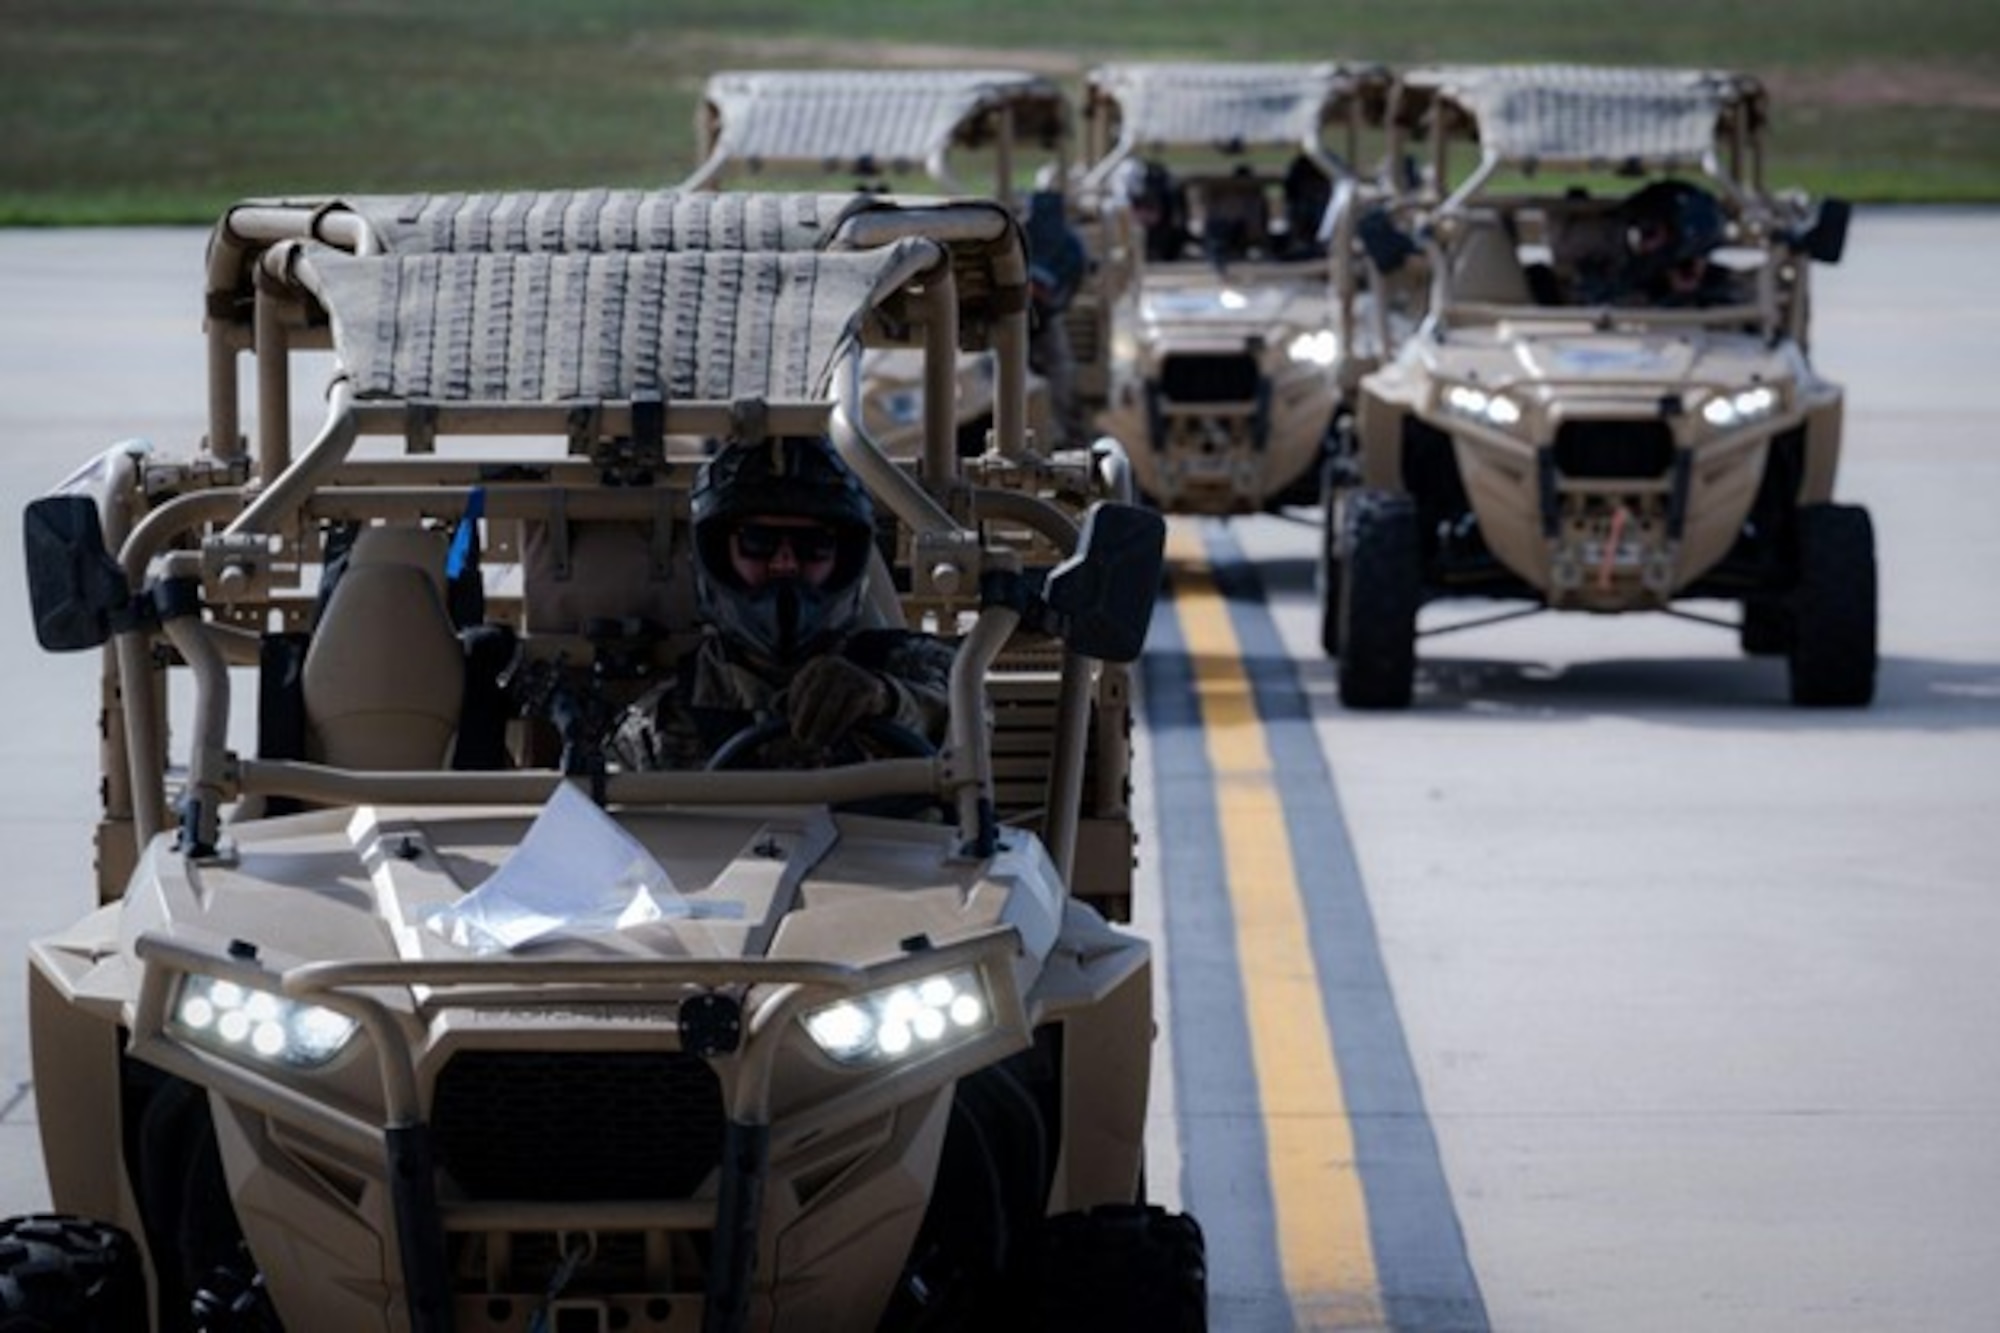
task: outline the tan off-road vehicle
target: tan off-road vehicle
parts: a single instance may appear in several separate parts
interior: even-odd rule
[[[1140,1202],[1151,1017],[1149,950],[1086,902],[1099,857],[1078,830],[1099,730],[1102,664],[1137,654],[1161,560],[1158,516],[1108,503],[1085,512],[960,480],[949,421],[936,422],[917,468],[887,459],[857,420],[854,362],[869,344],[915,342],[934,376],[1018,315],[1026,261],[1015,221],[997,205],[904,206],[866,197],[580,193],[250,204],[231,210],[210,241],[210,427],[205,447],[186,456],[117,448],[28,508],[30,600],[45,648],[105,651],[99,908],[31,952],[30,1013],[44,1155],[57,1216],[0,1224],[0,1321],[64,1330],[494,1330],[1203,1327],[1202,1248],[1194,1222]],[[711,450],[825,430],[920,558],[874,586],[883,623],[912,616],[957,642],[946,743],[802,770],[625,771],[602,742],[604,721],[692,649],[688,485]],[[290,381],[332,356],[325,424],[294,450]],[[241,438],[242,353],[252,352],[255,438]],[[1018,350],[1001,356],[1003,394],[1022,391]],[[1064,556],[1038,569],[1021,527]]]
[[[1789,654],[1791,699],[1803,705],[1860,705],[1871,699],[1876,665],[1875,555],[1868,513],[1833,500],[1843,398],[1809,363],[1810,261],[1837,261],[1845,241],[1848,206],[1766,189],[1762,159],[1767,97],[1754,77],[1713,71],[1525,66],[1421,69],[1400,76],[1386,115],[1403,194],[1359,229],[1371,256],[1376,309],[1421,310],[1422,328],[1361,384],[1351,450],[1336,467],[1322,558],[1323,646],[1338,657],[1339,695],[1352,707],[1404,707],[1412,696],[1419,608],[1436,598],[1520,598],[1541,609],[1610,613],[1661,611],[1725,624],[1749,652]],[[1741,605],[1740,617],[1708,615],[1684,604],[1708,598]]]
[[[1006,202],[1024,217],[1037,192],[1052,194],[1065,214],[1073,135],[1070,100],[1059,83],[1041,74],[1004,69],[736,69],[717,73],[706,82],[696,124],[700,163],[680,189],[859,189],[890,196],[916,194],[989,198]],[[891,453],[913,453],[921,447],[925,394],[914,356],[891,348],[870,352],[863,365],[865,425]],[[1082,283],[1066,311],[1076,406],[1068,415],[1087,418],[1103,400],[1102,325],[1109,317],[1106,300],[1094,280]],[[974,458],[987,451],[995,406],[992,357],[970,353],[960,360],[956,402],[961,455]],[[1087,447],[1092,440],[1064,430],[1054,385],[1039,373],[1030,380],[1028,409],[1032,448]]]
[[[1097,68],[1087,78],[1084,110],[1086,170],[1079,196],[1100,216],[1098,248],[1116,278],[1105,285],[1119,296],[1111,324],[1110,382],[1099,425],[1125,445],[1144,495],[1171,512],[1228,514],[1317,501],[1334,422],[1357,378],[1384,355],[1376,321],[1360,317],[1355,282],[1356,161],[1365,130],[1378,118],[1387,75],[1375,68],[1325,64],[1119,64]]]

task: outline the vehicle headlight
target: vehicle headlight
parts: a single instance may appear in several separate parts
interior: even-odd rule
[[[1504,430],[1518,424],[1522,416],[1521,408],[1515,401],[1503,394],[1491,393],[1475,386],[1462,384],[1449,386],[1442,395],[1443,406],[1453,414]]]
[[[1312,364],[1323,368],[1333,366],[1338,352],[1338,337],[1332,330],[1323,329],[1297,335],[1287,346],[1287,354],[1290,360],[1296,363]]]
[[[173,1027],[189,1041],[230,1057],[250,1056],[262,1061],[300,1069],[313,1069],[331,1062],[347,1045],[358,1029],[356,1020],[323,1007],[294,1001],[271,992],[208,976],[191,974],[185,977],[173,1006]]]
[[[1724,429],[1744,425],[1772,414],[1778,409],[1780,400],[1776,390],[1767,386],[1758,386],[1734,393],[1717,395],[1708,399],[1702,406],[1702,417],[1713,427]]]
[[[992,1009],[978,975],[970,969],[931,976],[847,998],[805,1013],[803,1022],[809,1035],[825,1054],[843,1065],[863,1065],[891,1062],[935,1053],[988,1032],[993,1024]]]

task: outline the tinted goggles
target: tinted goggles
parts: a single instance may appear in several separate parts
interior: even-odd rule
[[[781,549],[789,548],[795,561],[802,565],[817,563],[833,558],[838,548],[838,535],[822,526],[803,527],[762,524],[751,522],[738,525],[733,532],[736,552],[744,559],[765,563],[775,558]]]

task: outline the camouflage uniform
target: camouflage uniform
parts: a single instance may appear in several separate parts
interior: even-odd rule
[[[719,635],[710,634],[674,678],[656,685],[626,710],[608,742],[611,755],[627,770],[700,769],[723,743],[742,730],[784,714],[784,691],[795,670],[761,669]],[[934,743],[941,741],[948,712],[948,689],[955,649],[943,640],[915,632],[875,629],[851,634],[830,650],[874,672],[889,687],[894,707],[883,717]],[[765,750],[775,766],[816,766],[826,758],[789,739]]]

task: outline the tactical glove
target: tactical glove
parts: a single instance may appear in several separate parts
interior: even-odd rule
[[[787,718],[792,735],[803,744],[820,749],[844,737],[855,725],[869,718],[886,715],[894,707],[895,696],[888,682],[875,673],[839,656],[822,656],[809,662],[795,675],[788,689]]]

